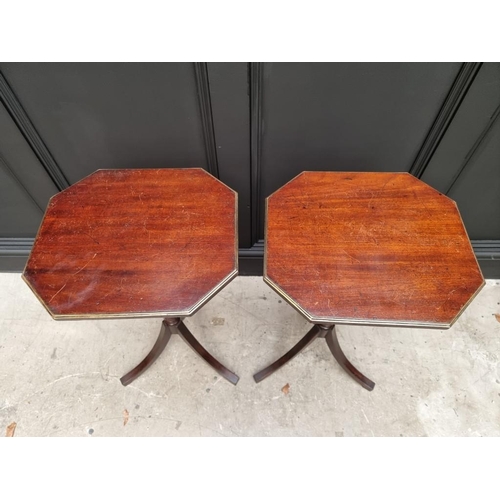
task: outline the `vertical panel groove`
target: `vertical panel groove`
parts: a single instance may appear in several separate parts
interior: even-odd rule
[[[482,64],[477,62],[463,64],[426,138],[409,172],[418,178],[421,178],[425,170],[445,133],[478,72]]]
[[[208,170],[215,177],[219,178],[218,163],[212,112],[210,93],[210,89],[207,63],[199,63],[194,63],[196,81],[202,124]]]
[[[5,106],[8,112],[27,141],[48,174],[59,190],[64,189],[70,185],[64,174],[54,159],[23,108],[21,104],[7,82],[3,75],[0,72],[0,100]]]
[[[252,218],[251,227],[253,244],[257,243],[259,239],[259,232],[261,211],[260,202],[261,180],[261,163],[262,133],[263,129],[262,124],[263,71],[263,63],[250,63],[249,71],[250,87],[250,130],[251,136],[250,140],[251,146],[250,150],[251,160],[251,188]]]
[[[468,153],[464,159],[464,161],[452,179],[447,190],[446,190],[445,194],[448,195],[452,189],[455,183],[463,172],[478,149],[483,141],[486,137],[500,115],[500,104],[491,117],[488,123],[477,139]]]

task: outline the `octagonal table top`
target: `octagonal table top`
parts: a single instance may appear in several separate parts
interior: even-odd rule
[[[221,288],[237,275],[237,194],[201,168],[166,169],[135,169],[99,170],[51,198],[22,277],[55,319],[153,316],[190,316]]]
[[[264,280],[313,323],[359,324],[449,328],[485,283],[455,202],[408,173],[303,172],[266,199],[266,226]]]

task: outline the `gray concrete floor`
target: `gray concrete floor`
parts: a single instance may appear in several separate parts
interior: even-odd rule
[[[208,350],[242,378],[236,388],[220,377],[176,335],[151,369],[125,389],[118,378],[138,363],[154,344],[160,328],[161,319],[54,321],[17,274],[0,274],[0,435],[12,422],[16,422],[15,436],[419,436],[500,436],[500,323],[494,315],[500,313],[500,282],[491,279],[450,331],[338,326],[339,340],[350,360],[377,384],[373,392],[367,392],[350,379],[334,361],[324,341],[319,339],[286,366],[257,386],[251,375],[284,353],[305,334],[310,325],[259,278],[239,277],[185,323]],[[281,391],[289,383],[289,392]]]

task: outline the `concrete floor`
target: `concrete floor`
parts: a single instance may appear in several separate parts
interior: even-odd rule
[[[338,326],[339,340],[350,360],[377,384],[373,392],[367,392],[350,379],[334,361],[324,341],[319,339],[286,366],[257,386],[251,375],[284,353],[306,333],[309,324],[259,278],[239,277],[185,323],[208,350],[242,378],[236,388],[220,377],[176,335],[151,369],[125,389],[118,378],[138,363],[154,344],[160,328],[161,319],[54,321],[17,274],[0,274],[0,436],[12,422],[16,422],[15,436],[419,436],[500,436],[500,323],[494,315],[500,313],[500,281],[490,280],[452,329],[447,331]],[[289,383],[289,392],[281,391]]]

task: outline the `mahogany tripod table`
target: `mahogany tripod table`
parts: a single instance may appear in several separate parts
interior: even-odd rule
[[[237,241],[236,193],[200,168],[181,169],[99,170],[51,198],[22,277],[54,319],[128,318],[137,317],[164,317],[160,334],[152,350],[141,363],[121,378],[122,385],[128,385],[150,367],[164,349],[173,333],[178,334],[223,377],[235,385],[240,378],[224,366],[205,350],[181,320],[194,313],[237,275],[238,264]]]
[[[266,199],[266,227],[264,269],[264,281],[315,325],[294,347],[274,363],[254,375],[255,382],[259,382],[276,371],[317,338],[325,338],[330,351],[345,371],[365,389],[372,390],[375,384],[350,363],[342,351],[336,335],[335,324],[434,328],[445,329],[450,327],[484,285],[484,280],[455,202],[408,173],[303,172]]]

